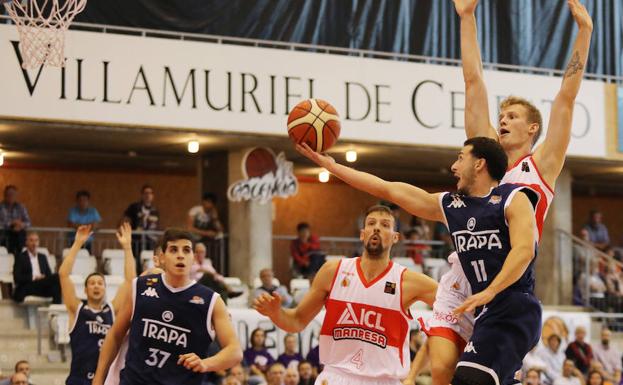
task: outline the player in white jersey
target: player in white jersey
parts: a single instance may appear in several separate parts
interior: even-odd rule
[[[408,270],[390,260],[391,247],[399,240],[399,234],[394,231],[394,219],[389,208],[382,206],[374,206],[367,211],[360,237],[365,247],[361,257],[326,262],[317,273],[310,290],[295,309],[282,309],[281,298],[275,291],[272,295],[265,293],[255,300],[254,306],[260,313],[269,317],[279,327],[288,332],[300,332],[326,305],[326,312],[320,336],[320,360],[324,365],[324,369],[315,384],[347,385],[376,384],[397,385],[409,372],[409,347],[408,342],[410,313],[408,309],[415,301],[420,300],[432,305],[438,283],[425,275]]]
[[[126,335],[122,342],[118,353],[111,365],[109,369],[105,380],[104,385],[119,385],[120,381],[120,375],[121,371],[125,366],[125,362],[128,349],[129,339],[128,335]],[[160,259],[162,255],[162,250],[161,246],[157,246],[154,251],[153,259],[154,267],[143,272],[141,276],[156,274],[161,274],[165,271],[160,268]],[[125,291],[132,289],[130,284],[124,284],[119,288],[119,292],[122,299],[124,295],[126,295]],[[134,261],[133,256],[131,261]]]
[[[510,97],[501,102],[497,131],[489,121],[489,102],[484,81],[474,13],[479,0],[454,0],[456,10],[461,20],[461,51],[465,90],[465,127],[468,138],[484,136],[498,139],[509,159],[509,169],[501,183],[524,183],[540,193],[541,197],[535,212],[540,241],[544,220],[554,195],[553,187],[563,167],[570,136],[574,102],[579,90],[588,54],[592,29],[592,21],[585,7],[577,0],[567,0],[568,6],[579,29],[572,51],[572,55],[565,72],[560,90],[552,105],[546,136],[543,142],[532,151],[541,133],[543,125],[540,111],[526,99]],[[454,339],[445,337],[460,335],[464,342],[465,324],[473,326],[472,317],[453,323],[437,318],[428,324],[436,328],[428,342],[434,385],[447,385],[451,380],[461,348]],[[434,315],[444,313],[462,299],[468,298],[471,294],[467,287],[457,290],[451,286],[465,277],[459,265],[459,270],[453,267],[446,277],[442,277],[433,311]],[[409,376],[404,383],[409,384],[413,383],[424,359],[417,356]]]

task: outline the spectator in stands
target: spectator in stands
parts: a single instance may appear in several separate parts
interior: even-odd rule
[[[562,375],[557,378],[554,382],[554,385],[584,385],[585,381],[582,372],[576,368],[573,361],[567,358],[563,363]]]
[[[593,244],[593,246],[601,250],[603,250],[610,244],[610,240],[608,230],[606,226],[602,222],[602,213],[597,210],[591,210],[589,221],[583,228],[587,230],[588,234],[589,241]]]
[[[565,352],[566,357],[574,362],[575,366],[585,375],[587,374],[592,360],[593,360],[593,354],[591,346],[583,340],[586,338],[586,331],[584,327],[578,326],[575,330],[575,340],[568,345]]]
[[[17,255],[14,262],[13,273],[15,288],[13,297],[16,302],[23,302],[25,297],[31,295],[45,297],[52,297],[54,304],[61,304],[61,292],[59,278],[58,274],[53,274],[48,263],[46,255],[36,252],[39,245],[39,235],[35,232],[29,232],[26,241],[26,250]]]
[[[130,223],[132,230],[147,231],[157,230],[159,226],[160,215],[158,209],[153,205],[154,197],[154,190],[149,184],[144,184],[141,190],[141,200],[131,204],[125,209],[123,222],[127,221]],[[140,254],[142,250],[153,250],[157,243],[157,238],[155,235],[137,234],[133,234],[132,238],[133,248],[133,253],[136,260],[137,274],[141,272],[142,268],[140,261]]]
[[[545,362],[546,366],[544,372],[545,377],[543,382],[548,385],[550,385],[561,375],[564,359],[565,361],[565,356],[563,352],[560,348],[561,340],[560,336],[556,334],[551,334],[547,340],[547,344],[540,346],[537,350],[536,354]]]
[[[297,350],[297,336],[294,334],[285,334],[284,341],[285,351],[278,357],[277,361],[284,365],[284,367],[288,368],[295,368],[297,371],[299,363],[304,360],[302,356]]]
[[[298,371],[296,367],[291,367],[286,369],[286,371],[284,381],[284,385],[299,385],[300,381],[300,376]]]
[[[218,212],[216,208],[217,196],[212,193],[204,193],[202,199],[201,205],[198,205],[191,208],[188,213],[187,226],[189,230],[199,238],[200,242],[207,243],[211,242],[217,237],[222,235],[223,231],[222,223],[220,222]]]
[[[588,377],[587,385],[604,385],[605,381],[601,371],[599,370],[591,370],[589,373],[587,379]]]
[[[523,380],[522,384],[525,385],[541,385],[541,373],[539,369],[533,368],[529,368],[531,369],[528,369],[523,378]]]
[[[98,211],[95,207],[90,206],[90,193],[84,189],[76,193],[76,205],[69,210],[67,221],[68,221],[68,226],[76,229],[81,225],[91,225],[94,231],[102,220],[102,219]],[[91,236],[85,244],[85,248],[91,252],[91,246],[93,237]],[[69,243],[72,244],[75,238],[75,231],[69,238]]]
[[[280,362],[276,362],[271,364],[268,370],[266,375],[267,385],[284,385],[284,382],[286,370],[284,366]]]
[[[385,202],[382,204],[385,205],[389,207],[391,211],[395,221],[395,231],[401,234],[402,234],[403,229],[404,230],[400,220],[401,214],[401,210],[399,206],[393,203]]]
[[[213,266],[210,258],[206,258],[206,246],[202,243],[196,243],[194,250],[195,261],[191,268],[191,274],[196,281],[208,287],[219,294],[227,304],[229,296],[229,291],[224,281],[224,277],[217,272]]]
[[[524,358],[522,364],[522,371],[526,377],[530,370],[537,370],[539,374],[540,382],[545,378],[544,374],[543,374],[547,367],[547,364],[539,357],[538,352],[541,348],[541,344],[539,342]]]
[[[620,312],[622,307],[623,299],[623,279],[619,270],[612,259],[606,266],[606,275],[605,279],[607,288],[607,297],[608,307],[613,309],[616,312]]]
[[[422,240],[431,240],[432,238],[430,227],[426,221],[421,218],[412,215],[410,223],[410,230],[414,230],[418,231],[418,233]]]
[[[590,276],[586,277],[586,272],[581,273],[578,279],[578,285],[584,301],[585,305],[589,304],[597,309],[604,311],[606,310],[606,297],[607,287],[599,272],[599,263],[596,259],[591,262],[591,267]],[[589,302],[586,301],[586,290],[587,286],[589,291]]]
[[[300,362],[298,368],[300,379],[299,385],[314,385],[316,378],[314,374],[314,369],[312,365],[309,361],[304,360]]]
[[[593,353],[596,361],[598,361],[603,367],[605,380],[606,380],[618,385],[621,377],[621,352],[615,346],[611,345],[611,332],[607,327],[601,330],[601,342],[593,347]]]
[[[17,187],[13,185],[7,185],[4,190],[4,198],[0,205],[0,244],[6,247],[8,252],[16,256],[21,253],[26,241],[26,229],[32,225],[26,207],[17,201]]]
[[[324,262],[325,256],[320,247],[320,243],[318,237],[312,234],[310,226],[308,223],[302,222],[297,225],[297,238],[291,242],[291,255],[293,259],[293,266],[296,274],[309,278],[313,277],[320,267]]]
[[[316,346],[309,350],[309,351],[306,357],[306,360],[312,364],[316,377],[322,370],[322,368],[319,357],[319,345],[316,345]]]
[[[265,343],[266,338],[265,331],[262,329],[258,328],[252,331],[250,341],[251,346],[244,351],[243,358],[244,365],[248,367],[250,371],[249,383],[254,383],[256,384],[264,380],[267,369],[276,361],[266,348]]]
[[[14,384],[25,385],[33,385],[30,379],[30,366],[28,360],[19,360],[15,365],[14,369],[14,373],[11,377],[4,379],[0,381],[0,385],[10,385]],[[17,377],[19,381],[15,382]],[[18,377],[15,376],[19,375]]]
[[[222,382],[221,385],[243,385],[236,377],[230,374],[225,377]]]
[[[229,369],[229,376],[233,377],[238,381],[240,385],[247,385],[247,378],[248,374],[244,367],[243,368],[242,364],[238,364],[233,367]]]
[[[428,257],[431,250],[431,246],[417,242],[424,240],[422,236],[420,228],[414,228],[406,233],[405,237],[407,242],[406,245],[406,256],[412,259],[415,264],[418,265],[423,266],[425,257]]]
[[[259,275],[261,282],[261,286],[255,289],[254,290],[250,299],[250,304],[253,304],[254,300],[261,295],[266,292],[270,294],[277,293],[282,299],[282,306],[288,308],[292,306],[294,302],[292,296],[288,292],[284,285],[279,286],[273,285],[274,274],[271,269],[266,268],[261,270]]]

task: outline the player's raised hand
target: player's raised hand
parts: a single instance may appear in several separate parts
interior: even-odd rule
[[[89,238],[92,234],[92,225],[82,225],[78,227],[76,232],[75,237],[74,243],[78,244],[82,246]]]
[[[457,14],[461,17],[465,16],[466,15],[473,15],[477,6],[478,2],[478,0],[453,0]]]
[[[478,293],[473,295],[469,297],[458,307],[454,310],[454,314],[461,314],[466,312],[470,312],[474,311],[478,307],[484,305],[492,301],[496,294],[490,290],[486,289]]]
[[[194,353],[189,353],[180,355],[177,364],[183,366],[187,369],[196,372],[205,373],[209,371],[209,367],[206,363],[206,360],[203,360],[198,356]]]
[[[281,309],[282,301],[282,297],[278,293],[274,292],[272,294],[264,293],[254,300],[253,308],[261,314],[269,317],[270,318],[276,317],[279,313]]]
[[[585,6],[581,4],[579,0],[566,0],[574,19],[578,25],[579,29],[585,28],[592,31],[593,27],[593,23],[591,18]]]
[[[132,237],[131,239],[132,231],[131,227],[128,222],[124,222],[119,228],[116,234],[118,241],[124,249],[125,248],[129,248],[131,247]]]
[[[330,156],[313,151],[305,142],[301,144],[296,144],[296,150],[303,155],[318,165],[327,169],[332,165],[335,164],[335,160]]]

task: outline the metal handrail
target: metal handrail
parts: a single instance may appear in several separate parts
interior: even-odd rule
[[[579,244],[589,250],[595,256],[601,257],[605,259],[610,263],[614,263],[619,267],[623,269],[623,263],[617,260],[600,250],[594,247],[591,243],[584,240],[571,233],[561,229],[556,229],[556,233],[562,234],[570,238],[574,242]]]
[[[365,57],[371,57],[389,60],[403,60],[421,62],[428,64],[438,64],[458,66],[462,63],[457,59],[425,56],[405,53],[400,53],[322,45],[318,45],[303,43],[287,42],[248,38],[230,37],[217,35],[183,32],[152,29],[79,22],[73,22],[69,28],[73,30],[87,30],[91,32],[131,34],[143,37],[160,37],[175,38],[181,40],[188,40],[211,41],[218,44],[249,45],[256,47],[264,47],[291,50],[311,50],[326,54],[335,53]],[[564,75],[564,70],[495,63],[483,63],[483,67],[487,69],[520,72],[525,72],[550,76],[560,76]],[[623,83],[623,76],[608,75],[589,73],[585,73],[584,77],[588,79],[605,81],[611,83]],[[13,24],[13,20],[8,16],[0,14],[0,20]]]
[[[360,238],[354,237],[339,237],[323,236],[319,237],[319,241],[332,242],[357,243],[361,242]],[[433,245],[431,246],[441,246],[445,244],[443,241],[431,240],[418,240],[414,241],[410,240],[404,240],[403,243],[406,244]],[[287,240],[294,240],[298,238],[297,236],[293,235],[273,235],[273,240],[280,240],[278,241]]]

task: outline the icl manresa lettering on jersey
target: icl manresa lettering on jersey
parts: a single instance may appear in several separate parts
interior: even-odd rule
[[[516,193],[526,193],[535,206],[540,198],[539,194],[528,187],[510,184],[503,184],[491,190],[490,194],[485,197],[470,197],[457,194],[444,193],[441,197],[441,203],[450,233],[463,270],[470,284],[473,293],[477,293],[485,289],[499,273],[511,248],[509,228],[506,222],[505,210]],[[534,286],[534,277],[533,264],[532,262],[521,278],[508,289],[519,288],[532,291]]]
[[[179,289],[168,287],[160,274],[136,278],[134,290],[134,311],[132,316],[126,364],[121,376],[121,385],[155,384],[162,385],[175,385],[179,384],[200,385],[204,376],[176,364],[180,354],[193,353],[205,358],[209,346],[215,336],[211,321],[214,302],[218,295],[205,286],[194,283],[187,287]]]
[[[112,325],[114,318],[114,312],[112,307],[109,303],[104,304],[101,310],[97,311],[88,307],[85,302],[81,302],[77,311],[75,322],[70,332],[70,344],[72,352],[72,359],[70,373],[66,383],[69,385],[90,383],[94,376],[99,356],[99,352],[105,337]]]

